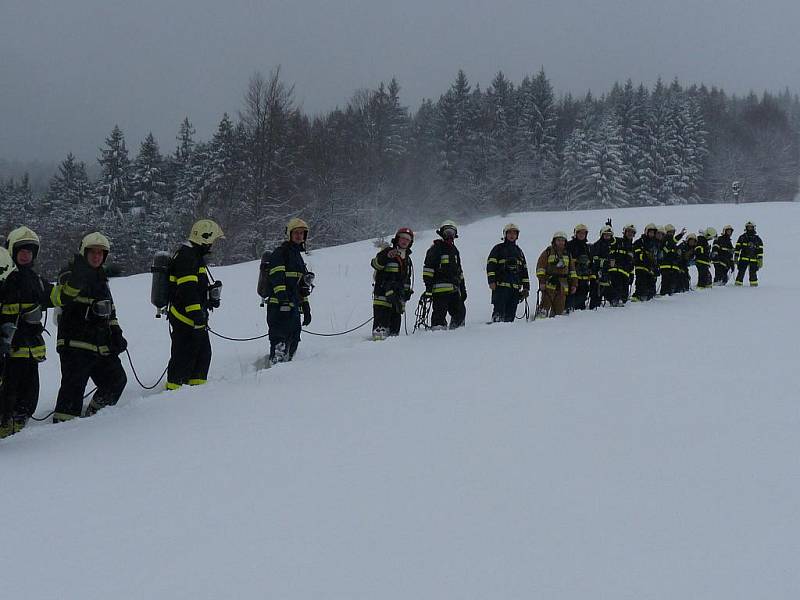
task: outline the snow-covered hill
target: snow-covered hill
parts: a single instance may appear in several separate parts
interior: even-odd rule
[[[209,385],[175,392],[141,392],[132,377],[120,404],[88,419],[57,425],[37,424],[0,443],[1,595],[5,598],[143,598],[398,599],[488,598],[499,599],[795,599],[800,597],[800,412],[798,408],[797,313],[800,285],[795,246],[800,204],[762,204],[636,209],[601,212],[525,214],[485,220],[462,228],[459,237],[469,290],[467,328],[453,332],[424,333],[379,343],[367,342],[368,328],[337,338],[304,337],[295,362],[257,373],[252,366],[265,351],[264,342],[234,343],[216,339]],[[485,257],[508,219],[522,226],[520,244],[533,262],[554,231],[587,222],[592,238],[609,215],[619,230],[623,223],[670,222],[689,229],[733,223],[738,236],[746,219],[755,220],[767,247],[761,287],[715,289],[532,323],[485,325],[491,311],[484,273]],[[317,274],[312,331],[342,331],[370,317],[371,242],[314,250],[307,261]],[[139,374],[151,382],[162,372],[170,351],[167,328],[149,305],[149,275],[113,281],[114,296]],[[212,327],[227,336],[251,336],[266,330],[255,292],[257,265],[252,263],[213,270],[225,284],[222,310],[213,315]],[[41,416],[52,409],[58,386],[58,360],[53,348],[42,370]],[[415,243],[418,271],[433,234],[426,232]]]

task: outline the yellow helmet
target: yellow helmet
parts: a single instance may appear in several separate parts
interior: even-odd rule
[[[588,228],[585,224],[581,223],[580,223],[575,226],[573,232],[575,236],[580,231],[584,231],[588,234]]]
[[[649,223],[644,227],[645,233],[649,230],[657,231],[658,230],[658,226],[656,224],[652,223]]]
[[[717,231],[712,227],[708,227],[703,232],[704,236],[708,239],[712,239],[717,237]]]
[[[676,230],[675,226],[672,224],[666,224],[664,227],[664,229],[666,233],[675,232]]]
[[[107,255],[110,251],[111,244],[106,236],[99,232],[94,232],[89,234],[88,234],[82,239],[79,250],[82,255],[85,255],[86,250],[89,248],[98,247],[102,249]]]
[[[15,257],[17,247],[28,245],[34,246],[33,254],[35,258],[38,253],[40,242],[40,240],[37,234],[29,228],[24,225],[13,230],[8,234],[6,246],[12,257]]]
[[[285,232],[286,239],[291,242],[291,234],[293,230],[300,229],[304,230],[304,241],[307,239],[309,228],[308,224],[303,220],[299,218],[295,217],[290,220],[287,224]]]
[[[687,234],[686,239],[687,241],[692,240],[697,241],[697,234],[691,232]]]
[[[221,228],[215,221],[208,219],[201,219],[193,224],[189,237],[189,241],[195,244],[211,246],[217,239],[226,239]]]

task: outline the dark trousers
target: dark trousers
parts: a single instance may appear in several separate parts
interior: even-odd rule
[[[661,268],[661,278],[660,295],[672,295],[675,291],[677,273],[679,272],[671,267]]]
[[[498,286],[492,293],[492,299],[493,309],[492,320],[500,322],[514,322],[516,317],[516,313],[520,298],[519,292],[513,288],[502,286]]]
[[[656,284],[656,280],[652,272],[641,270],[637,270],[636,273],[634,296],[641,300],[650,300],[655,294]]]
[[[10,418],[21,419],[27,419],[35,412],[38,404],[39,386],[38,361],[30,358],[6,358],[0,390],[0,417],[4,421]]]
[[[118,356],[102,356],[94,352],[71,348],[63,348],[59,351],[61,363],[61,386],[59,390],[55,412],[68,415],[77,416],[81,415],[84,394],[89,378],[97,385],[97,390],[94,394],[92,401],[96,406],[106,406],[116,404],[127,383],[127,377]]]
[[[454,329],[463,325],[465,320],[466,310],[464,302],[461,297],[459,292],[455,291],[454,292],[436,293],[433,294],[431,323],[431,327],[446,327],[447,323],[446,316],[450,314],[450,329]]]
[[[680,270],[676,272],[674,291],[680,293],[689,291],[690,287],[690,277],[688,267],[680,267]]]
[[[697,264],[698,280],[697,286],[700,288],[707,288],[712,286],[712,278],[710,269],[710,265]]]
[[[171,354],[168,366],[167,381],[168,385],[177,386],[187,384],[200,384],[206,382],[212,356],[212,351],[208,331],[204,329],[194,329],[184,325],[175,323],[171,328]]]
[[[591,284],[589,280],[579,280],[574,294],[569,294],[567,301],[567,310],[582,310],[586,309],[587,298],[590,293]]]
[[[394,308],[379,306],[373,306],[373,331],[377,329],[385,329],[389,335],[394,336],[399,335],[402,322],[402,314]]]
[[[612,295],[610,282],[607,273],[600,273],[597,278],[591,281],[590,288],[590,298],[589,309],[595,309],[600,306],[604,300],[610,301]]]
[[[606,296],[611,304],[618,304],[627,302],[629,293],[629,276],[619,272],[612,271],[608,273],[610,285]]]
[[[727,284],[729,277],[729,272],[731,269],[727,264],[720,262],[714,262],[714,282],[719,283],[723,285]]]
[[[758,281],[757,273],[758,269],[757,262],[748,260],[742,260],[738,262],[738,269],[736,279],[737,282],[742,283],[744,278],[745,272],[749,269],[749,281],[754,282]]]
[[[270,343],[270,361],[276,357],[276,349],[280,345],[282,360],[287,361],[292,359],[298,347],[302,328],[299,308],[295,307],[288,311],[280,311],[279,305],[269,304],[267,311],[268,336]]]

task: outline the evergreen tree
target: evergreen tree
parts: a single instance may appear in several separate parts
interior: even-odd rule
[[[118,217],[122,218],[122,213],[131,209],[130,164],[123,134],[119,126],[115,125],[110,135],[106,140],[106,147],[102,149],[98,161],[102,168],[102,172],[97,188],[97,196],[101,207],[109,212],[116,213]]]

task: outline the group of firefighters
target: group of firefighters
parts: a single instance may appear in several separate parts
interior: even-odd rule
[[[753,222],[748,221],[735,245],[731,239],[735,228],[726,224],[719,236],[711,226],[696,233],[677,232],[673,225],[648,224],[638,239],[635,225],[624,225],[621,237],[615,237],[610,220],[600,230],[600,237],[593,243],[588,242],[588,227],[583,224],[576,225],[571,240],[563,230],[556,232],[537,260],[535,274],[539,286],[535,317],[554,317],[574,310],[593,309],[606,302],[613,307],[623,306],[629,301],[648,301],[657,296],[685,292],[690,289],[690,265],[697,268],[697,287],[701,289],[727,284],[730,274],[738,267],[735,284],[741,286],[747,273],[750,286],[758,286],[757,272],[763,264],[763,243]],[[430,329],[458,328],[464,324],[467,293],[460,255],[455,243],[458,233],[455,223],[446,220],[436,232],[438,237],[426,253],[423,271],[425,287],[420,303],[431,307]],[[391,241],[372,261],[375,277],[373,298],[374,316],[373,339],[399,335],[401,317],[412,294],[413,271],[410,254],[414,236],[410,229],[401,227]],[[528,264],[518,242],[520,227],[510,222],[503,229],[501,242],[493,247],[487,259],[486,274],[492,297],[492,322],[514,322],[519,303],[527,300],[531,287]]]
[[[56,423],[90,415],[118,401],[128,381],[119,356],[127,351],[127,342],[120,326],[104,265],[112,248],[109,239],[98,231],[83,237],[78,251],[60,272],[56,283],[49,283],[34,270],[40,242],[36,233],[24,225],[9,232],[0,258],[0,439],[21,430],[36,411],[39,393],[38,364],[45,359],[46,309],[58,308],[56,345],[61,364],[61,383],[52,417]],[[557,231],[536,262],[539,296],[535,315],[548,317],[602,305],[621,306],[628,301],[647,301],[657,296],[657,279],[661,277],[659,296],[690,290],[689,266],[697,267],[697,288],[725,285],[737,266],[736,285],[742,285],[747,273],[751,287],[758,285],[757,273],[763,264],[763,243],[751,221],[734,245],[732,226],[726,225],[719,236],[710,227],[695,234],[649,223],[637,240],[635,226],[625,224],[621,237],[616,237],[608,221],[593,244],[587,241],[588,227],[578,224],[570,240],[565,232]],[[173,254],[165,270],[165,309],[170,324],[171,354],[166,373],[166,389],[205,384],[212,356],[208,324],[209,314],[220,307],[222,283],[211,276],[206,260],[215,242],[225,237],[218,223],[203,218],[193,225],[187,240]],[[296,217],[287,224],[283,243],[262,257],[257,291],[266,307],[269,343],[268,365],[290,361],[297,350],[302,329],[311,323],[310,297],[315,279],[303,260],[309,226]],[[425,289],[418,303],[430,329],[458,328],[465,323],[467,293],[461,258],[455,243],[459,230],[453,221],[445,221],[436,231],[438,236],[426,253],[422,275]],[[370,262],[374,271],[373,296],[373,340],[399,335],[406,304],[413,297],[412,230],[403,226]],[[491,249],[486,266],[487,281],[492,295],[493,321],[515,321],[518,305],[528,298],[531,288],[527,261],[518,243],[520,228],[512,223],[504,226],[502,241]],[[89,378],[97,386],[87,407],[82,409]]]

